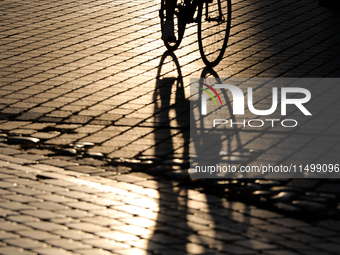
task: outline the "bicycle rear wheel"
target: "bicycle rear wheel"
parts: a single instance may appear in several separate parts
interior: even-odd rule
[[[177,4],[174,15],[174,30],[176,38],[176,42],[172,42],[164,41],[164,43],[166,47],[169,51],[175,51],[179,46],[183,38],[185,29],[185,22],[180,14],[181,5]],[[166,19],[166,15],[165,0],[161,0],[161,8],[159,11],[160,21],[162,34],[163,34],[163,30]]]
[[[203,61],[207,66],[212,67],[216,66],[222,59],[227,46],[230,29],[231,17],[231,0],[202,0],[198,10],[198,40],[200,53]]]

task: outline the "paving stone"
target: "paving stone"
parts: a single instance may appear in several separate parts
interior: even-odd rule
[[[1,179],[12,178],[13,178],[13,175],[6,174],[2,174],[2,172],[0,175]]]
[[[155,226],[156,224],[156,223],[154,220],[147,219],[142,217],[131,217],[127,218],[123,218],[119,220],[122,222],[124,222],[129,224],[146,228],[151,228]],[[159,223],[157,223],[158,224],[159,226]]]
[[[18,234],[22,236],[30,238],[30,237],[34,237],[35,239],[40,240],[54,239],[58,239],[59,237],[58,235],[52,234],[45,231],[35,230],[26,230],[22,231],[17,231]]]
[[[66,191],[64,190],[61,192],[56,192],[56,194],[76,199],[85,199],[89,197],[90,197],[90,195],[86,193],[82,192],[74,191],[68,191],[70,190]]]
[[[316,191],[318,192],[333,193],[338,194],[340,193],[340,189],[338,185],[339,184],[333,183],[323,183],[321,186],[320,185]]]
[[[34,185],[30,185],[34,188],[38,190],[40,190],[48,192],[56,193],[67,192],[68,190],[68,189],[55,186],[51,185],[35,184]]]
[[[266,219],[271,218],[282,218],[282,216],[276,213],[275,213],[268,211],[260,209],[253,209],[249,211],[249,212],[245,210],[243,211],[253,217],[257,217]]]
[[[322,243],[311,244],[312,246],[317,247],[322,250],[330,252],[335,253],[339,252],[340,248],[340,245],[339,245],[335,243],[325,242],[320,242]]]
[[[24,214],[25,214],[42,219],[44,220],[56,218],[64,218],[64,216],[63,215],[52,212],[45,210],[24,210],[20,212]]]
[[[137,206],[127,205],[123,205],[121,206],[114,206],[113,209],[115,210],[122,211],[122,212],[137,216],[145,217],[146,218],[153,219],[157,218],[157,213],[154,212],[148,209],[142,208]],[[169,216],[168,218],[170,218]]]
[[[0,253],[4,255],[34,255],[35,253],[27,251],[25,251],[21,248],[19,248],[11,246],[6,246],[8,247],[0,247]]]
[[[97,238],[92,234],[86,233],[82,231],[69,229],[67,230],[58,230],[54,232],[56,234],[61,236],[65,238],[68,238],[74,240],[80,240],[93,239]]]
[[[21,195],[5,195],[7,196],[2,196],[2,197],[7,199],[10,200],[17,201],[23,203],[34,202],[43,201],[40,199],[29,196]]]
[[[35,241],[29,238],[17,238],[13,239],[6,239],[6,243],[11,245],[26,249],[44,248],[48,247],[47,246],[46,244],[41,242]]]
[[[91,193],[94,194],[99,193],[99,190],[94,188],[83,186],[72,186],[68,188],[72,191],[77,191],[82,193],[91,194]]]
[[[55,186],[67,187],[74,186],[74,184],[66,181],[54,179],[47,179],[42,181],[45,183],[50,184],[51,184]]]
[[[151,180],[147,180],[149,181],[143,181],[134,183],[137,184],[135,185],[141,186],[145,188],[151,188],[156,189],[173,187],[173,184],[170,183],[158,182]]]
[[[0,208],[0,214],[3,218],[4,217],[12,215],[16,215],[19,213],[14,211],[3,209]]]
[[[183,251],[186,251],[191,254],[209,254],[209,249],[208,249],[203,246],[197,244],[187,243],[185,246],[185,250]],[[172,246],[176,249],[181,250],[184,248],[181,246]]]
[[[66,239],[60,238],[62,239],[58,239],[48,240],[46,241],[47,243],[56,247],[58,247],[66,250],[70,250],[74,251],[80,249],[91,249],[92,247],[91,245],[87,245],[81,242],[78,242],[71,239]]]
[[[277,240],[276,242],[283,246],[287,248],[290,248],[296,250],[296,251],[307,250],[311,249],[311,246],[307,244],[301,243],[303,242],[298,242],[286,240]]]
[[[265,253],[275,255],[277,254],[278,255],[297,255],[298,253],[292,251],[278,250],[271,250],[273,251],[268,251]]]
[[[36,165],[31,165],[32,168],[39,169],[46,171],[56,172],[61,171],[63,171],[63,169],[61,168],[46,164],[34,164]]]
[[[73,255],[76,253],[66,251],[66,250],[61,249],[52,247],[52,248],[50,247],[48,248],[43,248],[35,249],[33,250],[39,254],[46,255]]]
[[[121,221],[119,221],[113,218],[104,217],[96,216],[97,217],[85,218],[81,218],[82,222],[87,222],[101,226],[111,226],[111,227],[115,226],[119,226],[126,225]]]
[[[30,179],[18,178],[14,178],[12,179],[5,179],[6,183],[7,182],[13,183],[15,186],[22,185],[28,186],[30,185],[34,185],[38,183],[36,181],[28,180]]]
[[[0,221],[0,229],[7,231],[11,231],[11,232],[24,230],[28,230],[29,228],[22,225],[18,224],[15,222],[6,221],[2,221],[1,223]]]
[[[153,253],[150,253],[144,250],[137,248],[132,248],[128,250],[121,250],[115,251],[118,253],[116,254],[127,255],[150,255]]]
[[[26,171],[18,176],[23,177],[33,177],[28,175],[30,174],[38,174],[39,172],[39,171],[34,169],[34,168],[29,167],[17,164],[8,162],[5,162],[0,160],[0,166],[6,167],[7,168],[11,170],[12,170],[11,172],[13,173],[13,170]],[[4,170],[1,171],[4,172]]]
[[[315,237],[321,237],[319,236],[328,237],[335,236],[337,235],[336,232],[335,232],[322,228],[307,226],[309,227],[302,227],[297,229],[302,232],[308,234]]]
[[[216,244],[215,243],[214,248],[221,252],[226,252],[232,254],[245,254],[243,255],[249,254],[249,255],[253,254],[257,254],[257,252],[255,251],[249,250],[245,248],[238,246],[230,244],[218,245],[220,244]]]
[[[32,228],[41,230],[48,231],[52,232],[56,230],[66,230],[67,228],[65,226],[49,222],[26,222],[25,225],[32,227]]]
[[[138,184],[140,183],[138,182],[135,184],[133,184],[127,183],[118,182],[114,184],[114,187],[120,188],[125,190],[134,191],[141,189],[143,189],[143,186]]]
[[[212,247],[215,245],[213,244],[223,245],[223,242],[214,238],[209,237],[200,235],[192,234],[187,237],[187,239],[188,241],[193,243],[200,244],[208,244]]]
[[[110,231],[110,228],[108,228],[96,225],[97,224],[87,223],[79,222],[81,223],[70,223],[66,225],[70,228],[81,230],[85,232],[93,233],[97,232],[101,232]]]
[[[0,233],[0,240],[4,240],[9,239],[19,238],[21,236],[8,232],[7,232],[3,230],[1,230]]]
[[[43,201],[39,201],[41,202],[32,202],[28,204],[30,205],[40,209],[50,210],[52,211],[65,210],[70,209],[66,206],[62,205],[58,203]]]
[[[51,201],[57,203],[61,203],[74,202],[78,201],[76,199],[72,199],[67,197],[56,194],[49,194],[47,195],[37,195],[37,197],[38,197],[45,200],[46,201]]]
[[[111,231],[107,232],[98,232],[95,234],[105,238],[115,240],[113,241],[124,242],[136,240],[140,240],[139,239],[137,236],[130,234],[124,233],[120,231]]]
[[[307,232],[306,234],[301,233],[291,234],[292,233],[289,233],[281,235],[285,237],[288,239],[294,240],[298,242],[304,243],[317,242],[319,241],[318,238],[310,235],[309,236]]]
[[[17,185],[16,184],[16,183],[7,182],[7,178],[5,181],[0,181],[0,187],[3,188],[12,188]]]
[[[43,194],[47,194],[47,192],[42,191],[24,187],[23,188],[21,187],[16,187],[12,189],[11,190],[16,192],[19,193],[26,195],[34,195]]]
[[[276,225],[259,225],[261,226],[257,226],[261,229],[269,232],[278,234],[281,233],[279,234],[290,233],[292,234],[297,233],[292,229],[283,227]]]
[[[144,239],[140,239],[142,240],[128,242],[128,244],[132,246],[133,247],[137,247],[137,248],[151,252],[154,251],[167,250],[169,249],[168,246],[162,245],[154,242],[150,240]]]
[[[104,210],[107,208],[104,206],[94,205],[94,204],[87,202],[72,202],[70,203],[66,203],[66,205],[72,208],[74,208],[87,211],[92,210]]]
[[[117,199],[110,199],[97,197],[92,199],[91,198],[85,199],[89,202],[91,202],[96,205],[108,207],[113,206],[123,205],[123,202],[117,201],[115,200]]]
[[[84,255],[98,254],[99,255],[110,255],[113,253],[103,250],[104,249],[100,249],[92,248],[93,249],[88,250],[90,249],[84,250],[77,250],[77,253]]]
[[[173,251],[159,250],[158,249],[157,254],[164,255],[169,255],[173,254]],[[180,255],[184,255],[188,253],[180,251],[179,251],[176,251],[176,254]]]
[[[151,229],[147,229],[142,227],[129,225],[115,225],[111,227],[113,230],[117,230],[122,232],[127,233],[138,236],[145,235],[151,235],[153,232],[152,227]]]
[[[297,220],[293,219],[290,219],[285,218],[281,219],[271,219],[268,221],[278,224],[282,225],[289,228],[295,228],[303,226],[308,226],[308,224],[302,221]]]
[[[130,175],[120,175],[115,177],[116,180],[129,183],[140,182],[145,181],[145,179],[140,177],[129,174]]]
[[[313,180],[307,179],[309,180],[301,179],[293,179],[288,182],[287,185],[290,186],[301,188],[312,188],[316,186],[319,182],[319,180]]]
[[[40,219],[35,217],[28,216],[22,215],[15,215],[7,217],[7,219],[12,221],[13,222],[18,222],[22,223],[27,222],[36,222],[40,221]]]
[[[19,150],[8,148],[0,147],[0,153],[6,155],[12,155],[21,154],[21,151]]]
[[[11,210],[16,211],[26,210],[35,209],[35,207],[24,204],[17,202],[2,202],[1,204],[0,202],[0,207],[4,207],[3,208]]]
[[[89,217],[93,216],[93,214],[86,211],[76,209],[73,209],[69,210],[62,210],[58,211],[59,214],[64,215],[69,217],[78,218]]]
[[[233,241],[243,239],[241,238],[243,237],[232,234],[220,231],[208,230],[202,230],[197,232],[199,233],[197,234],[213,238],[215,238],[219,240],[228,241]]]
[[[242,247],[246,247],[251,249],[258,250],[276,249],[278,247],[275,245],[269,244],[255,240],[241,240],[234,243]]]
[[[116,219],[127,218],[133,217],[133,214],[128,213],[111,209],[108,209],[104,210],[92,210],[88,212],[95,214],[96,215],[100,215],[102,216],[111,218],[111,217]]]
[[[84,165],[79,166],[75,165],[76,166],[68,166],[67,169],[75,171],[78,171],[84,173],[88,173],[92,174],[90,173],[104,172],[104,170],[102,169],[97,168],[88,166],[84,166]]]
[[[35,162],[32,160],[25,159],[20,157],[16,157],[5,155],[0,155],[0,159],[4,161],[7,161],[12,163],[23,164],[30,164]]]
[[[116,242],[112,240],[102,238],[100,239],[95,239],[83,240],[84,243],[92,245],[94,247],[106,250],[113,250],[130,249],[131,247],[131,246],[125,243],[122,243]],[[139,242],[140,240],[136,241]]]

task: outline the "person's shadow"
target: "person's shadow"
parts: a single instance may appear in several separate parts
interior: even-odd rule
[[[168,51],[163,54],[160,62],[156,79],[156,87],[153,94],[154,106],[155,141],[156,143],[155,155],[158,156],[171,158],[175,154],[189,155],[188,147],[190,122],[189,121],[188,116],[190,116],[190,104],[189,100],[185,98],[185,94],[181,70],[177,59],[173,52]],[[184,145],[173,141],[172,137],[176,137],[176,131],[182,133],[182,137],[184,140]],[[160,146],[159,142],[163,144]]]
[[[226,200],[204,194],[188,188],[188,182],[186,181],[174,183],[173,187],[163,186],[161,182],[157,188],[159,195],[159,209],[152,235],[149,237],[147,250],[152,251],[157,254],[174,254],[178,255],[190,253],[197,254],[219,254],[219,252],[227,249],[227,245],[230,241],[239,239],[238,234],[226,234],[227,238],[218,235],[227,229],[235,227],[239,230],[245,231],[244,224],[240,224],[229,219],[233,212],[232,203],[229,204]],[[183,158],[189,158],[190,128],[190,101],[185,95],[185,90],[180,65],[174,53],[166,51],[162,56],[158,70],[154,94],[155,128],[154,134],[155,140],[155,154],[160,157],[171,162],[172,157],[179,158],[178,154]],[[164,171],[164,179],[167,179],[167,171],[177,169],[175,164],[168,164],[159,169],[159,171]],[[217,234],[218,238],[214,238]]]
[[[171,161],[175,154],[180,151],[182,155],[189,155],[189,130],[190,124],[187,118],[190,113],[190,103],[185,97],[183,79],[179,63],[177,58],[173,52],[168,51],[163,54],[160,62],[156,79],[156,86],[153,97],[154,101],[154,121],[155,129],[154,133],[155,145],[155,155],[162,158],[164,162],[165,160]],[[159,192],[159,210],[153,234],[149,240],[148,245],[149,250],[153,250],[158,247],[157,243],[170,246],[174,249],[174,254],[180,251],[185,251],[187,242],[186,238],[177,238],[185,233],[189,234],[193,231],[187,224],[186,218],[188,213],[186,189],[175,187]],[[175,167],[170,164],[159,170],[164,172],[165,177],[167,171]],[[176,134],[180,135],[182,139],[180,147],[179,137]]]

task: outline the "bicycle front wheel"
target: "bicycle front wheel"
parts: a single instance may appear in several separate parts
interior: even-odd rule
[[[222,59],[225,52],[227,46],[230,29],[231,17],[231,0],[202,0],[202,2],[199,6],[198,13],[198,40],[200,53],[203,61],[207,66],[212,67],[216,66]]]
[[[175,51],[179,46],[183,38],[185,30],[185,25],[186,25],[181,15],[180,11],[181,5],[178,3],[176,6],[174,14],[174,33],[176,38],[176,42],[172,42],[164,41],[164,43],[167,49],[171,51]],[[161,10],[160,8],[159,13],[161,28],[162,33],[163,35],[163,31],[164,25],[166,21],[166,15],[165,0],[161,0]]]

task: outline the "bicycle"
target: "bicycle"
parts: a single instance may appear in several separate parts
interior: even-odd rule
[[[171,42],[163,41],[168,50],[174,51],[179,47],[184,35],[186,25],[192,23],[198,23],[198,39],[199,49],[203,62],[209,67],[215,67],[222,59],[227,46],[230,29],[231,17],[231,0],[178,0],[176,6],[174,15],[175,33],[177,39],[176,42]],[[163,25],[166,20],[165,0],[161,0],[161,7],[159,11],[159,15],[161,22],[161,29],[163,34]]]

